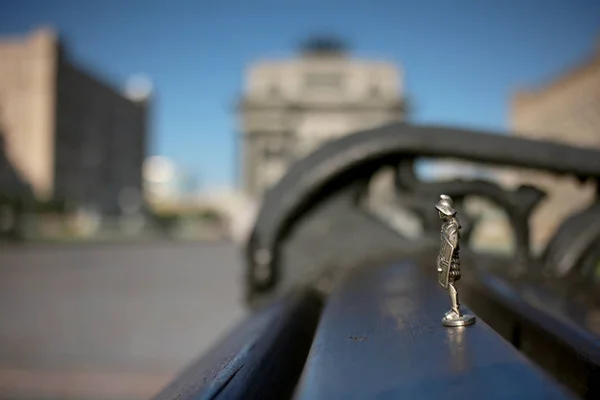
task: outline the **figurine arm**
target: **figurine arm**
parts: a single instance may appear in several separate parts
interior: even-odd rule
[[[458,226],[454,224],[453,224],[451,225],[450,225],[446,233],[447,233],[447,237],[450,244],[455,248],[457,247],[458,243]]]

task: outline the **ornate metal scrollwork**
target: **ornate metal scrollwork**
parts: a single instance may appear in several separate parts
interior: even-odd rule
[[[528,221],[533,210],[546,195],[542,190],[530,185],[522,185],[513,191],[507,190],[492,182],[483,180],[455,180],[436,182],[422,182],[415,175],[412,161],[408,160],[400,163],[397,176],[396,187],[399,193],[399,202],[417,214],[421,219],[426,232],[432,235],[438,235],[439,230],[437,216],[431,212],[430,204],[436,200],[440,193],[447,194],[453,198],[459,210],[464,209],[465,199],[470,196],[478,196],[491,201],[501,207],[507,214],[515,235],[515,261],[511,273],[518,274],[525,270],[530,260],[530,246],[529,241],[530,233]],[[463,228],[461,235],[467,243],[476,222],[463,212],[461,222]]]
[[[594,247],[600,245],[600,203],[596,203],[574,215],[566,219],[559,228],[553,238],[549,241],[547,246],[541,257],[542,271],[544,275],[551,277],[562,277],[572,274],[581,274],[585,272],[578,270],[583,259],[588,252]]]
[[[290,268],[295,268],[291,254],[328,253],[327,257],[309,259],[311,268],[339,268],[350,259],[360,257],[335,258],[342,253],[368,249],[374,253],[384,251],[365,245],[394,247],[392,239],[371,239],[368,232],[362,235],[350,231],[366,229],[362,217],[353,217],[354,225],[333,222],[344,219],[348,213],[358,213],[359,207],[339,195],[347,192],[350,197],[359,195],[375,172],[385,167],[397,168],[396,189],[403,205],[421,218],[426,234],[438,234],[439,224],[430,208],[442,192],[451,195],[459,209],[467,197],[475,195],[491,200],[506,211],[515,235],[516,261],[510,264],[513,273],[520,274],[538,262],[533,262],[529,249],[529,215],[546,194],[533,186],[523,186],[511,191],[485,180],[456,180],[444,182],[421,182],[413,175],[412,164],[417,157],[457,159],[490,165],[525,168],[597,181],[600,177],[600,152],[549,142],[457,129],[398,123],[343,137],[327,144],[305,158],[296,162],[278,183],[267,192],[247,248],[247,290],[249,298],[266,295],[284,281],[296,279]],[[302,225],[312,218],[317,219],[306,232],[318,232],[319,237],[312,241],[303,237],[304,248],[299,252],[289,252],[286,256],[284,249],[291,247]],[[327,236],[322,226],[338,226],[339,230],[331,234],[340,236],[339,247],[327,247]],[[475,221],[464,219],[463,236],[467,237]],[[335,197],[335,205],[324,207],[325,203],[331,203]],[[549,252],[545,260],[555,260]],[[355,242],[364,236],[363,243]]]

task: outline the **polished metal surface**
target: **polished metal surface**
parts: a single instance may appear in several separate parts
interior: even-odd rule
[[[459,327],[471,325],[475,323],[476,319],[474,315],[468,314],[463,314],[459,316],[456,316],[453,314],[447,315],[442,319],[442,325],[449,327]]]
[[[451,298],[451,310],[446,313],[442,320],[443,326],[453,327],[466,326],[475,323],[476,319],[474,315],[464,314],[461,312],[457,289],[454,284],[459,280],[461,276],[459,252],[460,246],[460,231],[461,227],[457,217],[457,212],[454,208],[452,199],[449,195],[442,194],[438,202],[435,207],[438,211],[439,216],[443,222],[441,229],[441,238],[440,251],[437,258],[438,283],[448,291]]]

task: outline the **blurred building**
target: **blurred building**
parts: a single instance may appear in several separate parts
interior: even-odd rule
[[[596,51],[587,61],[573,68],[547,84],[534,90],[520,91],[515,94],[511,106],[511,127],[516,135],[538,139],[547,139],[576,146],[600,148],[600,40]],[[525,182],[534,184],[548,192],[548,200],[543,203],[533,218],[533,243],[539,245],[547,240],[566,216],[584,207],[592,201],[596,189],[592,184],[583,185],[573,179],[561,178],[533,173],[523,173],[509,177],[511,183]]]
[[[39,29],[23,37],[5,37],[0,39],[0,128],[4,136],[6,156],[20,176],[30,184],[38,200],[64,200],[73,205],[93,208],[105,213],[120,211],[119,196],[123,191],[140,193],[142,189],[142,164],[145,157],[149,92],[144,93],[138,85],[128,98],[72,62],[54,31],[50,29]]]
[[[33,197],[33,193],[30,186],[19,173],[8,158],[6,153],[4,137],[3,133],[0,130],[0,203],[4,200],[9,200],[24,199],[31,200]]]
[[[405,113],[405,104],[402,94],[402,76],[398,66],[384,61],[356,59],[349,56],[340,42],[326,39],[313,39],[305,44],[296,58],[277,60],[264,60],[251,65],[246,74],[245,86],[240,106],[241,164],[243,189],[249,196],[260,197],[263,191],[279,179],[292,161],[309,153],[324,142],[349,133],[401,120]]]

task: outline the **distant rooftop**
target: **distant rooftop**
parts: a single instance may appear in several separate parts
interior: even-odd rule
[[[333,36],[317,35],[313,35],[301,43],[300,47],[300,51],[303,55],[312,56],[338,56],[346,54],[349,50],[348,44],[340,38]]]

